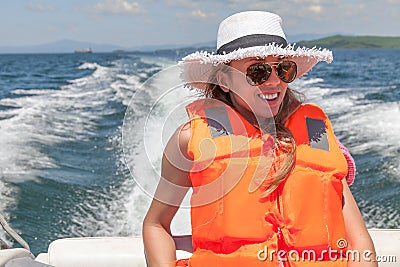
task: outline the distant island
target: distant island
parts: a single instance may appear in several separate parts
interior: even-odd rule
[[[332,36],[319,39],[307,41],[301,41],[296,44],[299,46],[313,47],[340,48],[400,48],[400,37],[391,37],[369,36],[351,36],[336,35]]]
[[[187,45],[169,44],[145,45],[133,47],[123,47],[111,44],[100,44],[92,42],[83,42],[66,39],[38,45],[4,46],[0,46],[0,54],[17,53],[69,53],[73,52],[80,53],[88,53],[92,52],[101,53],[105,52],[124,53],[148,53],[163,54],[168,53],[175,54],[177,58],[190,52],[203,49],[209,51],[214,51],[216,41]],[[321,35],[299,34],[287,39],[292,43],[297,43],[298,46],[336,48],[400,48],[400,37],[363,36],[355,36],[333,35],[326,37],[326,35]],[[80,47],[88,48],[86,49],[76,49]]]

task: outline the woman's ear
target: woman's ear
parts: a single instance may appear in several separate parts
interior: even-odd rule
[[[219,71],[216,73],[216,77],[218,84],[222,90],[226,93],[228,93],[230,91],[229,80],[228,73],[223,71]]]

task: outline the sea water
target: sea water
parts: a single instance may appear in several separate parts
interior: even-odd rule
[[[140,235],[142,220],[151,200],[160,171],[161,153],[173,131],[186,120],[184,106],[196,97],[181,85],[176,61],[186,53],[170,50],[163,53],[32,54],[0,55],[0,211],[29,244],[35,254],[45,251],[49,243],[57,238],[83,236],[119,236]],[[356,160],[357,168],[356,182],[350,186],[368,227],[400,229],[400,49],[349,49],[334,51],[334,62],[330,64],[320,63],[306,76],[292,83],[291,87],[305,93],[308,102],[319,104],[330,117],[337,136],[350,150]],[[173,224],[173,234],[187,234],[190,230],[187,197]],[[0,238],[13,242],[0,230]]]

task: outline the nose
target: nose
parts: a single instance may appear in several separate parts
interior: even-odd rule
[[[275,85],[280,84],[280,80],[281,81],[276,72],[276,71],[275,67],[271,67],[273,68],[271,73],[267,80],[262,84],[265,85]]]

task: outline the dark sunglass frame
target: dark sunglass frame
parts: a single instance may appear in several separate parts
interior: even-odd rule
[[[257,86],[262,84],[267,81],[271,74],[274,68],[277,75],[282,81],[286,83],[290,83],[296,78],[297,74],[297,64],[293,61],[286,60],[279,62],[267,62],[269,63],[264,62],[256,63],[249,66],[246,71],[246,79],[249,84],[253,86]]]

